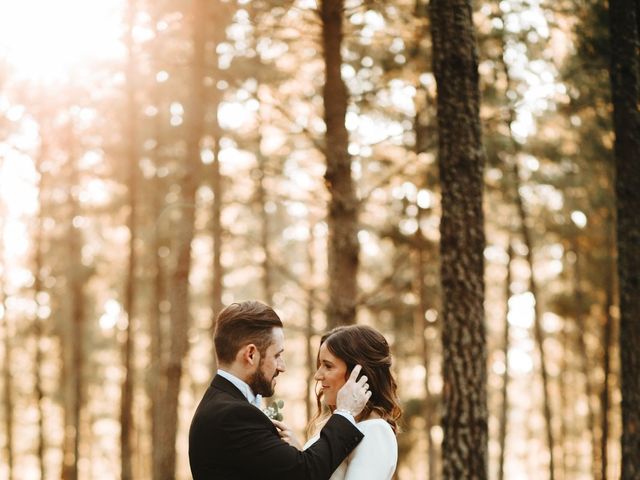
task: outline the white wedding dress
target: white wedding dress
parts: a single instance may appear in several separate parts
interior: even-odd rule
[[[331,476],[329,480],[390,480],[395,472],[397,461],[397,442],[396,437],[391,427],[384,419],[370,419],[356,423],[357,428],[362,431],[364,437],[357,447],[338,467]],[[320,436],[316,435],[309,440],[304,446],[304,450],[317,441]]]

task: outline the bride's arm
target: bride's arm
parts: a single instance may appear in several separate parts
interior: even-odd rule
[[[357,426],[366,435],[362,441],[349,457],[345,480],[388,480],[392,478],[397,462],[397,443],[395,435],[389,426],[381,422],[365,422]]]

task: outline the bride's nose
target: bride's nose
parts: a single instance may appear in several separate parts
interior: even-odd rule
[[[314,376],[314,380],[318,381],[322,379],[320,369],[319,369],[315,372]]]

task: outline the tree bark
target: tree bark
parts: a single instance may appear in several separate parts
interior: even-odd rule
[[[132,443],[132,431],[134,427],[133,412],[133,385],[134,369],[133,352],[135,329],[134,318],[135,275],[137,260],[135,245],[137,237],[136,224],[138,179],[137,122],[137,106],[135,96],[135,61],[133,31],[135,24],[136,0],[129,0],[127,16],[128,29],[126,40],[128,55],[126,77],[127,126],[125,137],[128,141],[127,152],[128,182],[127,180],[129,213],[128,222],[129,236],[129,257],[124,295],[124,309],[127,319],[122,356],[123,361],[124,377],[121,389],[120,422],[121,430],[120,441],[121,463],[121,480],[132,480],[133,476],[132,461],[133,454]]]
[[[323,57],[325,64],[325,82],[323,87],[324,115],[326,127],[325,154],[327,167],[324,178],[330,195],[327,223],[328,227],[328,261],[329,297],[326,309],[328,329],[338,325],[355,323],[356,317],[357,276],[359,262],[358,223],[358,203],[351,171],[351,158],[348,152],[349,137],[345,124],[348,96],[346,86],[341,76],[344,4],[344,0],[321,0],[321,11],[323,46]]]
[[[486,349],[483,302],[484,298],[484,255],[485,242],[482,205],[483,189],[483,160],[479,111],[478,63],[470,0],[432,0],[430,6],[433,46],[433,63],[438,93],[437,100],[439,143],[438,161],[442,194],[442,215],[440,229],[441,278],[443,295],[443,390],[444,412],[442,423],[444,432],[443,451],[443,479],[487,479],[488,431]]]
[[[622,453],[621,476],[622,480],[640,479],[640,387],[640,289],[640,191],[640,112],[638,107],[640,98],[640,64],[638,52],[639,36],[638,18],[640,7],[637,0],[609,0],[611,47],[611,61],[610,72],[613,107],[613,120],[615,135],[615,155],[616,177],[618,270],[620,299],[620,350],[622,407]]]

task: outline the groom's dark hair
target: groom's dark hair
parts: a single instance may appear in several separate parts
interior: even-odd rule
[[[262,356],[273,340],[273,328],[283,327],[282,321],[272,308],[260,302],[252,300],[232,304],[223,309],[218,316],[214,336],[214,342],[218,361],[227,364],[233,362],[237,353],[242,347],[251,343],[255,344]]]

